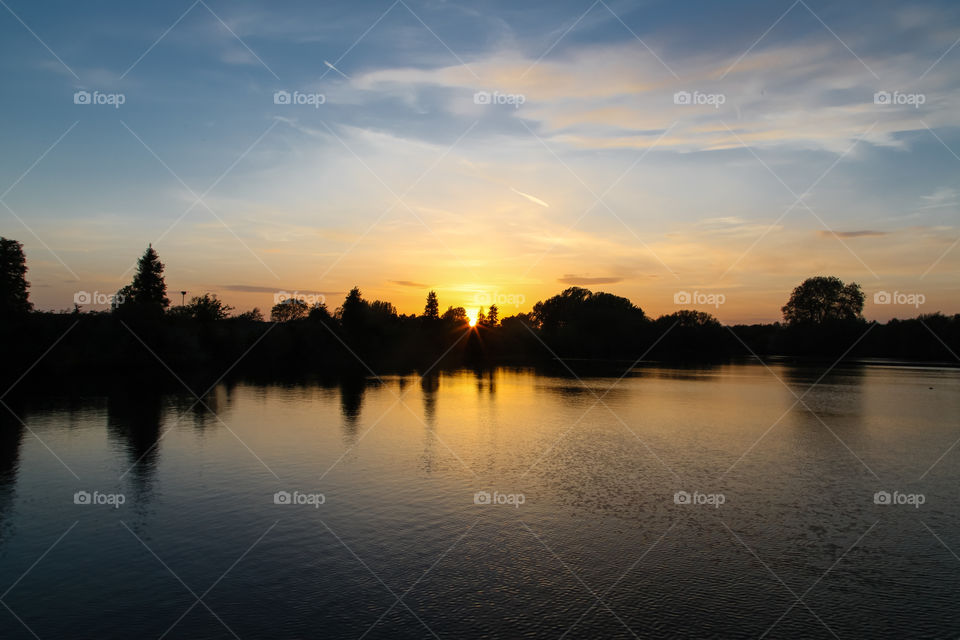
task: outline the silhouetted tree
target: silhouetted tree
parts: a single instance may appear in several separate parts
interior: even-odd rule
[[[823,324],[830,321],[844,321],[861,320],[864,303],[864,295],[858,283],[844,284],[839,278],[818,276],[809,278],[794,289],[786,305],[781,309],[785,321],[791,325],[802,324]]]
[[[483,326],[492,327],[496,327],[499,323],[499,312],[498,308],[495,304],[491,305],[486,316]]]
[[[233,310],[232,306],[227,305],[217,298],[215,294],[206,293],[202,296],[194,296],[189,303],[183,306],[174,307],[170,310],[171,314],[188,317],[198,321],[205,322],[215,321],[224,319],[229,316],[229,312]]]
[[[535,304],[531,315],[537,328],[550,332],[561,328],[581,312],[586,302],[592,294],[589,290],[578,287],[570,287],[560,294],[543,301],[539,301]]]
[[[288,298],[273,306],[271,310],[271,321],[276,322],[287,322],[293,320],[297,320],[305,317],[310,309],[305,301],[294,298]]]
[[[369,305],[362,297],[361,290],[357,287],[353,287],[346,297],[340,311],[340,320],[345,330],[350,331],[354,331],[362,329],[366,321],[369,309]]]
[[[505,317],[501,322],[501,326],[505,328],[509,327],[513,328],[532,327],[536,327],[537,325],[532,313],[520,313]]]
[[[397,308],[392,303],[378,300],[376,300],[369,305],[371,313],[378,319],[389,319],[398,315]]]
[[[253,309],[249,311],[243,312],[235,316],[238,320],[247,321],[262,322],[264,318],[262,313],[258,307],[254,307]]]
[[[320,321],[326,323],[331,320],[331,315],[325,302],[318,302],[311,307],[308,316],[311,321]]]
[[[476,321],[476,325],[481,326],[486,326],[487,322],[487,318],[484,312],[482,306],[478,311]]]
[[[651,349],[648,353],[649,357],[661,360],[705,361],[724,358],[743,350],[735,338],[727,332],[716,318],[708,313],[695,310],[684,309],[660,317],[655,321],[650,335]]]
[[[708,313],[700,311],[684,309],[658,318],[656,322],[663,325],[672,326],[679,328],[696,328],[710,327],[719,328],[723,325],[712,315]]]
[[[466,310],[462,307],[454,307],[450,306],[444,313],[442,317],[443,320],[449,323],[456,324],[468,324],[468,318]]]
[[[142,309],[148,309],[161,312],[169,306],[169,300],[166,296],[166,286],[163,275],[164,265],[160,262],[157,252],[153,249],[151,244],[138,261],[137,271],[131,284],[124,287],[118,292],[116,305],[120,308],[132,306]]]
[[[7,315],[31,312],[33,305],[29,302],[28,295],[29,282],[24,279],[27,271],[25,257],[21,244],[15,240],[0,237],[0,315]]]
[[[439,306],[438,297],[435,291],[431,290],[428,294],[426,300],[423,317],[429,320],[435,320],[439,319]]]
[[[629,299],[603,292],[594,292],[578,287],[570,287],[558,295],[535,304],[531,316],[545,339],[559,355],[576,355],[582,357],[611,357],[635,352],[640,331],[648,322],[642,309],[632,304]]]

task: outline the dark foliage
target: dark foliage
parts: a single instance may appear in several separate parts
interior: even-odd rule
[[[20,242],[0,237],[0,317],[6,317],[26,313],[32,310],[32,305],[29,301],[28,296],[29,282],[26,281],[26,260]]]
[[[864,297],[856,284],[846,285],[834,278],[813,278],[796,289],[784,310],[789,323],[725,327],[709,313],[685,309],[652,320],[626,297],[574,287],[534,305],[533,311],[502,318],[493,306],[471,327],[463,307],[451,307],[440,316],[437,295],[431,291],[423,315],[402,315],[390,302],[365,300],[359,288],[353,288],[332,315],[323,303],[309,307],[303,300],[285,299],[271,309],[271,322],[264,322],[258,309],[229,318],[230,308],[208,293],[167,312],[161,262],[152,247],[141,257],[139,272],[127,289],[130,298],[112,312],[26,313],[23,254],[17,242],[3,240],[5,276],[13,272],[15,285],[2,290],[18,311],[0,321],[0,356],[5,364],[0,382],[11,383],[29,369],[32,377],[150,371],[183,378],[198,372],[233,369],[255,375],[362,374],[391,369],[427,371],[435,367],[507,365],[555,365],[565,367],[607,362],[622,369],[641,360],[705,362],[736,357],[879,358],[953,362],[960,351],[960,315],[931,314],[884,324],[866,323],[860,316]]]
[[[791,325],[821,325],[825,323],[858,321],[862,319],[862,311],[864,304],[864,295],[858,283],[845,284],[839,278],[817,276],[808,279],[794,289],[787,303],[782,309],[784,320]]]

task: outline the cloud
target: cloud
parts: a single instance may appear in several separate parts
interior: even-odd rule
[[[289,293],[298,292],[305,292],[318,293],[327,296],[335,296],[345,294],[341,291],[328,291],[322,292],[314,291],[308,287],[302,288],[294,288],[272,287],[254,285],[236,284],[231,285],[219,285],[217,288],[229,291],[247,293],[268,293],[273,294],[284,291]]]
[[[740,225],[745,223],[744,219],[737,216],[726,216],[722,217],[705,218],[700,222],[703,226],[726,225]]]
[[[956,121],[954,105],[960,97],[960,84],[945,64],[933,67],[926,79],[923,111],[906,104],[876,104],[874,95],[878,90],[903,91],[916,84],[916,70],[931,66],[924,50],[873,56],[869,64],[883,79],[882,87],[857,58],[842,51],[827,37],[801,42],[767,42],[734,65],[736,55],[701,49],[677,54],[669,63],[679,76],[672,76],[636,42],[583,44],[538,62],[514,51],[495,51],[469,63],[479,78],[460,65],[435,68],[394,67],[377,69],[357,76],[349,87],[355,92],[420,102],[433,100],[432,108],[452,117],[491,120],[507,123],[521,119],[546,140],[589,149],[645,148],[672,149],[686,152],[751,147],[827,150],[840,154],[862,136],[864,143],[903,149],[907,144],[900,134],[918,130],[918,113],[931,128],[950,126]],[[476,91],[524,95],[524,103],[516,109],[497,109],[495,105],[476,105],[472,97]],[[871,38],[866,33],[853,46],[867,48]],[[897,32],[897,25],[885,26],[887,39]],[[689,102],[678,102],[677,93],[688,95]],[[719,103],[710,96],[723,96]]]
[[[220,285],[219,288],[230,291],[254,293],[275,293],[280,290],[276,287],[269,287],[250,285],[237,284],[233,285]]]
[[[837,231],[824,230],[818,230],[817,234],[821,237],[830,238],[836,237],[845,238],[872,237],[880,237],[889,235],[889,232],[872,230]]]
[[[919,196],[926,202],[925,206],[919,207],[919,209],[928,209],[954,206],[957,204],[958,194],[955,189],[947,187],[943,187],[935,190],[932,194]]]
[[[624,281],[622,277],[596,277],[578,276],[571,274],[565,274],[564,277],[558,279],[559,283],[571,285],[591,285],[614,284]]]
[[[534,203],[546,208],[549,208],[549,204],[542,200],[536,197],[518,190],[512,187],[511,186],[510,190]]]
[[[406,280],[389,280],[390,283],[396,284],[400,286],[417,288],[424,289],[429,288],[429,285],[412,281]]]

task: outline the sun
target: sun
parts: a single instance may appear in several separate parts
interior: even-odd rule
[[[476,309],[475,313],[471,316],[468,315],[468,322],[469,326],[475,328],[479,322],[480,316],[483,310],[482,307]]]

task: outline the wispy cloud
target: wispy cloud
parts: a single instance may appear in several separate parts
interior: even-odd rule
[[[523,197],[532,202],[545,208],[549,208],[549,204],[541,199],[529,194],[523,192],[511,187],[511,191]]]
[[[958,194],[955,189],[947,187],[943,187],[938,189],[928,195],[922,195],[921,199],[927,203],[917,209],[931,209],[958,205]]]
[[[218,285],[218,288],[228,291],[246,293],[268,293],[273,294],[281,292],[303,292],[318,293],[327,296],[337,296],[346,293],[342,291],[317,291],[310,287],[273,287],[254,285],[236,284],[230,285]]]
[[[544,136],[571,146],[595,149],[646,148],[673,124],[670,134],[658,141],[658,148],[697,151],[735,148],[744,146],[842,151],[874,123],[864,142],[875,145],[902,148],[907,144],[899,134],[919,130],[918,113],[934,128],[956,122],[954,106],[960,98],[960,81],[945,62],[933,68],[921,87],[917,87],[917,73],[931,64],[925,50],[914,49],[894,55],[875,53],[869,64],[884,78],[880,84],[855,57],[842,50],[826,30],[800,42],[770,38],[721,77],[738,56],[708,50],[710,45],[674,53],[669,65],[678,71],[679,79],[667,72],[639,43],[581,43],[537,63],[514,51],[493,51],[471,62],[481,81],[458,65],[432,68],[402,66],[374,69],[356,77],[351,88],[378,96],[392,96],[418,105],[434,96],[430,112],[442,111],[448,117],[478,116],[506,122],[518,118],[539,124]],[[506,94],[522,94],[526,100],[519,108],[499,109],[474,104],[473,93],[495,89]],[[874,93],[927,91],[921,111],[907,104],[875,104]],[[904,26],[895,24],[871,25],[889,40]],[[867,33],[858,35],[854,48],[868,48],[872,41]],[[697,96],[722,96],[720,104],[695,101]],[[691,95],[691,103],[678,103],[675,96],[682,91]],[[938,47],[946,35],[937,32]],[[954,40],[944,39],[944,50]]]
[[[252,293],[276,293],[279,289],[276,287],[269,287],[253,285],[237,284],[231,285],[219,285],[219,288],[229,291]]]
[[[558,279],[559,283],[571,285],[582,285],[587,286],[591,285],[614,284],[624,281],[622,277],[597,277],[579,276],[571,274],[565,274],[563,277]]]
[[[818,236],[825,238],[831,238],[835,237],[846,238],[875,237],[880,237],[889,235],[889,232],[872,230],[835,231],[827,230],[818,230]]]

